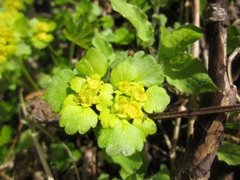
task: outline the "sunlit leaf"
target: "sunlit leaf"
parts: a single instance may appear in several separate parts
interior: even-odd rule
[[[134,57],[129,57],[124,61],[114,68],[112,71],[110,80],[112,84],[116,86],[118,82],[127,81],[131,82],[132,81],[140,83],[147,87],[154,85],[160,85],[163,81],[164,80],[162,67],[156,63],[154,58],[150,55],[146,55],[142,52],[139,52],[134,55]]]
[[[102,77],[103,76],[104,76],[107,70],[108,66],[107,60],[105,56],[101,52],[94,48],[89,48],[85,56],[76,64],[76,67],[81,76],[91,76],[95,74],[97,74]]]
[[[105,37],[98,33],[95,33],[95,37],[93,39],[93,44],[97,50],[98,49],[101,52],[108,58],[110,58],[113,54],[113,49],[111,45],[105,38]]]
[[[78,133],[83,134],[90,130],[91,126],[92,128],[96,127],[98,121],[98,117],[96,113],[89,107],[83,107],[79,106],[75,101],[74,103],[74,96],[70,95],[65,99],[63,107],[60,113],[61,114],[60,121],[59,120],[60,127],[64,127],[65,130],[67,134],[71,135],[77,133],[75,132],[80,132]]]
[[[121,120],[114,128],[111,128],[101,129],[98,138],[98,144],[100,148],[106,148],[106,150],[107,154],[111,156],[114,155],[120,155],[129,156],[133,155],[136,151],[142,151],[145,140],[145,136],[143,132],[134,126],[129,123],[129,122],[125,120]]]
[[[148,88],[146,92],[147,96],[148,96],[148,100],[145,102],[143,107],[145,111],[149,113],[158,112],[162,112],[166,108],[170,101],[170,98],[167,93],[165,89],[161,87],[155,86],[151,86],[153,87]]]

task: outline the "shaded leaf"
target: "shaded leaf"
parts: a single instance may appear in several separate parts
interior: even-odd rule
[[[104,153],[104,155],[105,159],[111,163],[115,163],[120,165],[121,167],[120,173],[121,177],[121,178],[125,179],[130,176],[136,173],[136,172],[142,165],[143,164],[142,155],[141,153],[136,153],[130,156],[119,155],[115,156],[108,156],[108,155]]]
[[[222,145],[221,145],[217,154],[219,160],[222,161],[226,162],[229,165],[240,165],[240,146],[235,144],[225,143]]]
[[[10,126],[6,125],[2,126],[2,127],[0,131],[0,146],[2,146],[9,143],[11,138],[12,132],[12,128]]]
[[[149,44],[151,44],[153,41],[153,29],[151,23],[147,20],[147,16],[146,15],[141,9],[134,5],[128,3],[124,0],[110,0],[112,5],[113,9],[118,12],[124,17],[130,21],[135,28],[137,32],[137,36],[143,41]]]
[[[186,47],[202,37],[202,33],[200,29],[199,28],[192,25],[184,25],[177,29],[172,31],[164,27],[161,27],[160,31],[161,35],[160,40],[159,57],[160,60],[169,60],[177,55],[178,53],[183,51]]]
[[[195,94],[207,92],[213,92],[217,90],[217,88],[208,75],[202,63],[188,54],[179,54],[179,55],[169,61],[164,63],[164,72],[167,78],[167,82],[182,92],[187,93]]]

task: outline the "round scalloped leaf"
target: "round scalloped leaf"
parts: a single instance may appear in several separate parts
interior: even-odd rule
[[[158,85],[162,84],[163,80],[164,80],[163,71],[162,67],[158,64],[156,62],[154,58],[150,55],[145,55],[144,52],[140,51],[133,56],[135,57],[129,57],[124,61],[113,68],[110,79],[111,83],[115,86],[120,82],[126,81],[133,82],[131,81],[137,82],[142,84],[146,87],[149,87],[153,85]]]
[[[91,76],[95,74],[97,74],[101,77],[103,77],[107,71],[108,65],[107,60],[104,54],[99,51],[98,50],[94,48],[89,48],[85,56],[76,64],[76,68],[78,71],[80,75],[85,76]]]
[[[79,134],[83,134],[86,133],[92,126],[92,128],[96,127],[98,121],[98,117],[97,115],[90,107],[84,108],[75,104],[68,99],[70,99],[71,98],[67,98],[67,101],[70,101],[70,102],[64,104],[63,108],[60,113],[61,114],[60,121],[59,120],[60,127],[65,127],[65,130],[67,134],[71,135],[76,133],[77,132],[81,133]]]
[[[112,85],[108,83],[104,83],[101,88],[99,92],[99,97],[98,95],[99,100],[99,104],[97,104],[96,108],[98,109],[96,110],[102,111],[112,105],[113,103],[112,98],[113,100],[113,95],[112,95],[114,91]]]
[[[76,76],[77,77],[72,78],[70,82],[70,85],[71,89],[75,91],[76,92],[80,92],[81,89],[83,85],[86,80],[86,79]]]
[[[102,111],[101,112],[99,118],[101,122],[102,127],[105,128],[113,128],[120,120],[115,114],[111,114],[109,109],[107,109],[109,108],[105,109]]]
[[[148,88],[146,92],[148,99],[144,104],[143,108],[147,113],[160,112],[164,111],[165,107],[166,108],[170,101],[170,98],[167,93],[165,89],[157,86],[153,86],[149,88]]]
[[[51,106],[53,111],[55,112],[59,112],[61,108],[62,104],[64,100],[67,95],[67,89],[69,86],[69,81],[73,78],[74,74],[72,70],[68,69],[63,69],[65,70],[62,70],[54,76],[53,75],[52,81],[48,87],[46,93],[45,92],[45,97],[47,101]]]
[[[134,119],[133,124],[135,126],[140,129],[144,132],[145,136],[151,135],[156,133],[157,129],[155,122],[151,119],[147,117],[148,118],[142,119]]]
[[[146,141],[144,133],[140,130],[134,126],[129,123],[129,122],[125,120],[121,120],[114,128],[101,129],[98,138],[98,144],[100,148],[106,148],[106,150],[107,154],[111,156],[114,155],[120,155],[129,156],[133,155],[136,151],[142,151],[144,144],[145,140]]]

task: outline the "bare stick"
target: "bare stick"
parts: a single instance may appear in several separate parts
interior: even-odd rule
[[[41,147],[36,136],[36,132],[35,128],[32,124],[31,119],[30,119],[27,111],[26,108],[23,98],[22,91],[23,91],[21,88],[19,95],[20,100],[20,104],[24,118],[24,120],[26,120],[30,129],[32,138],[33,140],[34,145],[36,149],[41,162],[44,170],[47,176],[48,180],[54,180],[53,175],[47,162],[44,156],[44,152]]]
[[[194,0],[193,3],[193,14],[192,12],[193,16],[193,25],[198,26],[196,27],[200,27],[200,1],[198,0]],[[199,49],[200,51],[199,45],[199,41],[197,41],[193,44],[192,49],[192,53],[194,57],[198,58],[199,56]]]
[[[155,120],[161,120],[174,118],[183,117],[200,116],[204,115],[213,114],[229,112],[235,112],[240,111],[240,104],[236,104],[238,105],[224,106],[214,106],[207,108],[202,108],[194,110],[180,111],[166,112],[150,115],[151,118]]]

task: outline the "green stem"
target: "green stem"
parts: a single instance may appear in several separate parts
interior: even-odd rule
[[[75,44],[73,43],[70,44],[69,55],[69,60],[71,61],[73,59],[74,55]]]
[[[23,61],[21,57],[19,60],[21,68],[24,74],[29,82],[35,90],[39,90],[39,88],[37,84],[35,83],[30,74],[25,66],[25,63],[24,65]]]
[[[48,48],[51,53],[50,56],[53,61],[55,65],[60,65],[59,61],[58,63],[57,55],[55,51],[51,45],[49,45]]]

